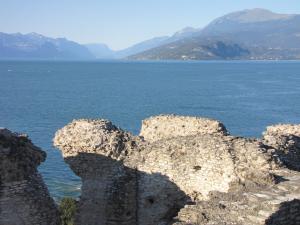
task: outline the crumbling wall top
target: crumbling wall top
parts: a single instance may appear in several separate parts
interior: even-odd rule
[[[275,125],[269,126],[267,127],[265,133],[264,131],[264,136],[269,135],[289,135],[300,136],[300,124],[277,124],[279,125]]]
[[[30,139],[26,135],[14,133],[6,129],[2,128],[0,130],[0,183],[5,182],[17,181],[25,179],[29,176],[33,174],[37,171],[37,167],[40,163],[44,161],[46,157],[46,153],[32,143]]]
[[[136,141],[138,141],[138,138],[136,138],[128,132],[126,132],[115,126],[111,122],[107,120],[101,119],[97,120],[81,119],[79,120],[75,120],[63,128],[57,131],[54,138],[54,145],[62,150],[64,158],[72,157],[76,156],[81,153],[93,154],[97,154],[109,157],[113,159],[120,160],[126,157],[132,151]]]
[[[167,115],[159,115],[143,120],[141,129],[140,136],[143,136],[146,141],[153,142],[162,139],[166,139],[178,136],[187,136],[201,134],[218,134],[227,135],[228,133],[224,125],[220,122],[216,120],[205,118],[187,116]]]

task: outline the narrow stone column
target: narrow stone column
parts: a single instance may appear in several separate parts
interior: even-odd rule
[[[79,209],[76,218],[76,224],[85,225],[135,225],[137,220],[136,215],[136,193],[137,187],[136,170],[133,168],[128,168],[123,164],[123,160],[130,154],[135,144],[134,137],[114,126],[111,122],[104,120],[78,120],[71,123],[56,133],[54,140],[54,145],[61,149],[65,160],[76,174],[82,178],[82,193],[79,204]]]
[[[46,153],[41,150],[37,147],[24,135],[20,135],[13,133],[6,129],[0,129],[0,224],[7,225],[55,225],[59,224],[59,217],[57,209],[53,200],[49,195],[49,192],[37,170],[37,166],[46,159]]]

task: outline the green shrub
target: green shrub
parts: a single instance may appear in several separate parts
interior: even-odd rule
[[[61,200],[59,207],[61,221],[61,225],[74,225],[74,218],[75,216],[77,203],[76,200],[68,197],[66,197]]]

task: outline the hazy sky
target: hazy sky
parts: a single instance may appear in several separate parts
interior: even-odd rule
[[[124,48],[135,43],[154,37],[159,36],[170,35],[176,31],[188,26],[198,27],[203,27],[213,19],[233,11],[251,8],[265,8],[276,12],[287,13],[300,13],[300,0],[0,0],[0,31],[11,33],[19,32],[24,33],[34,32],[53,37],[64,37],[82,43],[105,43],[114,49]]]

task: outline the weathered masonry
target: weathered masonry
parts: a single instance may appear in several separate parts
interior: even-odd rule
[[[6,129],[0,129],[0,225],[59,225],[59,218],[56,206],[53,200],[49,195],[48,190],[37,170],[38,165],[45,160],[46,154],[32,143],[26,136],[13,133]]]
[[[212,224],[261,225],[300,224],[300,175],[298,171],[300,151],[299,142],[300,126],[292,125],[279,125],[267,128],[262,139],[253,139],[230,136],[224,125],[218,121],[202,118],[167,115],[148,118],[143,122],[140,136],[135,136],[117,127],[107,120],[75,120],[57,132],[54,139],[54,144],[61,150],[66,161],[75,173],[81,177],[83,182],[82,193],[75,222],[79,225],[118,225],[159,225],[168,224],[185,225]]]

